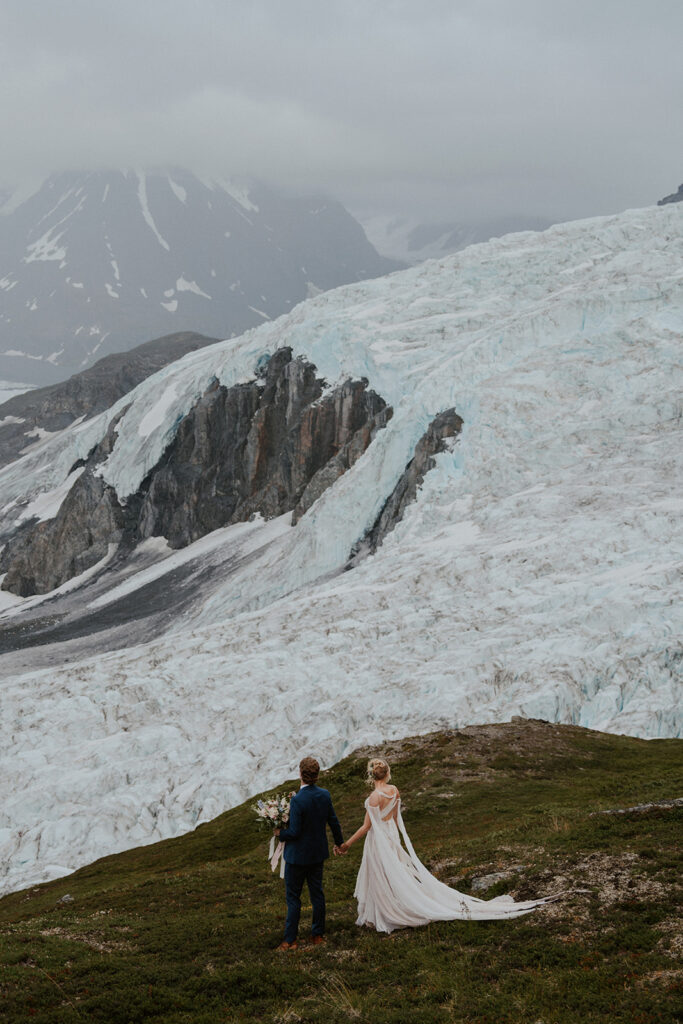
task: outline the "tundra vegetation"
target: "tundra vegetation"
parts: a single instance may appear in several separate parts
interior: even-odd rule
[[[98,860],[67,877],[6,896],[0,903],[2,1021],[48,1024],[163,1022],[170,1024],[265,1021],[275,1024],[359,1022],[410,1024],[575,1024],[668,1024],[678,1019],[683,985],[680,897],[683,740],[644,740],[516,718],[512,723],[439,732],[382,745],[404,798],[404,817],[419,856],[445,882],[488,898],[506,891],[525,899],[564,890],[580,890],[528,916],[508,922],[448,922],[382,935],[355,927],[354,882],[361,850],[330,861],[327,868],[328,934],[326,945],[277,955],[284,917],[284,885],[269,869],[265,840],[248,801],[186,835]],[[347,835],[361,822],[366,751],[362,749],[327,771],[320,782],[329,788]],[[281,793],[294,784],[283,780]]]

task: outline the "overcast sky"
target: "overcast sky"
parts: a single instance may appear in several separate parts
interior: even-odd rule
[[[3,85],[0,118],[3,185],[59,169],[176,164],[240,176],[256,176],[291,187],[325,189],[355,209],[408,213],[423,218],[472,220],[491,214],[521,214],[563,219],[651,204],[683,182],[683,2],[677,0],[277,0],[3,0],[0,48]]]

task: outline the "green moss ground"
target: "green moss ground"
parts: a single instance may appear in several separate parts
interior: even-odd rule
[[[182,837],[102,859],[66,878],[0,899],[0,1020],[4,1022],[133,1024],[139,1022],[206,1024],[241,1021],[320,1022],[531,1024],[587,1024],[597,1021],[649,1024],[674,1022],[683,1001],[681,899],[681,807],[609,816],[592,812],[683,796],[683,740],[643,741],[539,722],[515,720],[509,724],[438,733],[385,745],[404,799],[404,818],[419,856],[441,878],[467,892],[474,877],[514,868],[511,877],[481,894],[488,897],[508,890],[521,899],[574,887],[587,890],[512,922],[447,922],[385,936],[355,926],[354,880],[361,854],[360,844],[327,866],[328,945],[275,955],[284,919],[284,884],[268,870],[265,838],[247,803]],[[324,776],[347,835],[361,823],[365,750],[342,761]],[[74,902],[57,902],[68,892]]]

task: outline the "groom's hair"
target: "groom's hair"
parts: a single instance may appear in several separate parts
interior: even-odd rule
[[[304,757],[299,764],[300,773],[302,781],[306,784],[312,784],[316,782],[318,778],[320,770],[320,766],[317,760],[312,757]]]

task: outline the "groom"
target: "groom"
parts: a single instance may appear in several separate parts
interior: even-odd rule
[[[284,941],[277,947],[278,951],[296,950],[303,883],[307,881],[312,907],[312,941],[315,946],[324,942],[325,920],[325,899],[322,885],[324,860],[330,856],[325,825],[330,826],[335,842],[335,853],[339,852],[343,839],[341,828],[333,807],[329,791],[316,785],[320,769],[319,763],[313,757],[305,757],[299,764],[301,788],[291,799],[289,825],[275,833],[285,845],[284,858],[287,908]]]

